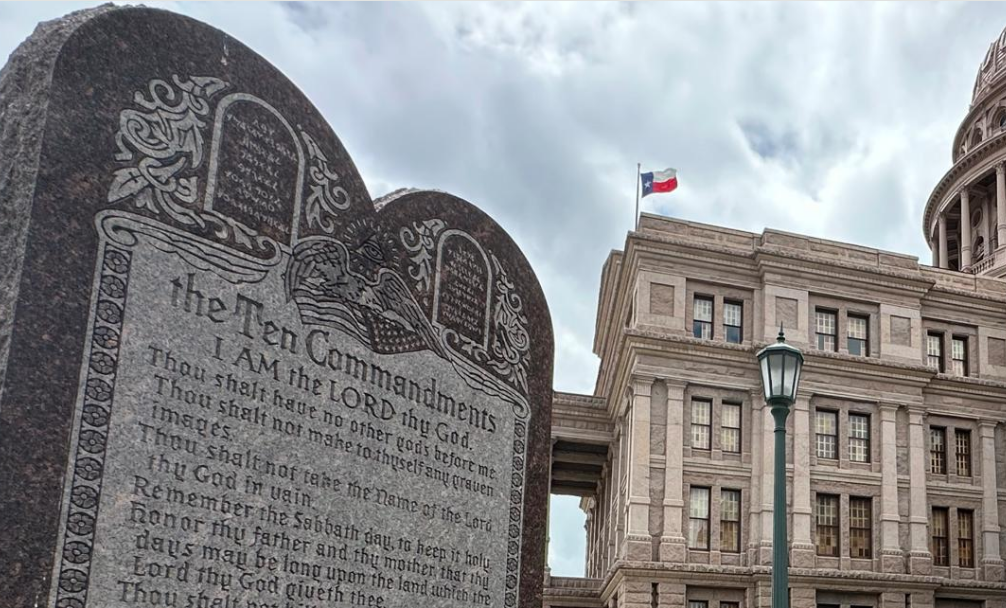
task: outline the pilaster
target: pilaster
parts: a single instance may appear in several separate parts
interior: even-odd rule
[[[998,488],[995,455],[995,433],[996,423],[992,421],[982,421],[979,426],[982,455],[982,485],[983,493],[982,508],[983,516],[982,521],[983,555],[981,563],[985,580],[996,581],[1002,581],[1004,577],[1004,565],[1000,552],[1000,530],[997,492]]]
[[[661,561],[670,562],[684,562],[687,554],[687,546],[682,527],[684,502],[683,495],[683,419],[685,383],[666,381],[668,406],[665,447],[666,451],[663,515],[663,532],[660,540],[659,555]]]
[[[881,471],[882,477],[880,513],[881,556],[881,568],[882,572],[903,573],[905,568],[903,551],[900,546],[899,533],[900,516],[898,498],[897,447],[896,415],[899,405],[890,403],[880,403],[881,447]]]
[[[762,565],[772,565],[773,504],[774,480],[774,435],[775,423],[768,406],[764,405],[761,410],[762,426],[761,432],[762,438],[761,502],[761,520],[760,525],[761,535],[756,563]],[[759,400],[764,401],[763,396],[759,393]]]
[[[793,520],[791,567],[810,568],[814,567],[816,549],[811,536],[811,521],[812,517],[810,475],[811,432],[810,427],[810,394],[799,393],[795,404],[793,428],[793,504],[792,508]]]
[[[627,513],[627,546],[626,557],[631,560],[652,560],[652,546],[649,528],[650,445],[651,401],[652,378],[633,378],[631,410],[628,414],[629,424],[628,482]]]
[[[910,482],[910,510],[909,521],[911,542],[908,569],[910,574],[930,575],[932,571],[932,558],[929,548],[927,530],[929,517],[928,516],[925,439],[925,412],[920,408],[909,407],[909,460]]]
[[[614,455],[612,463],[611,512],[612,523],[610,538],[610,553],[609,566],[615,562],[623,556],[625,523],[622,495],[625,488],[623,468],[625,460],[623,452],[625,443],[624,432],[625,427],[624,420],[618,420],[615,425],[615,438]]]
[[[748,561],[752,564],[757,564],[762,535],[761,526],[761,505],[763,453],[763,434],[760,430],[762,426],[761,417],[768,411],[763,402],[762,391],[751,391],[752,413],[750,427],[752,476],[749,496],[748,533]]]
[[[686,587],[684,583],[670,582],[659,582],[657,592],[657,608],[684,608],[686,605]]]
[[[815,588],[811,587],[803,587],[791,586],[790,591],[790,606],[793,608],[816,608],[817,604],[817,592]]]

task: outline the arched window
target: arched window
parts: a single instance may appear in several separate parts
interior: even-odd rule
[[[1001,130],[1006,128],[1006,110],[1000,109],[995,120],[995,122]]]

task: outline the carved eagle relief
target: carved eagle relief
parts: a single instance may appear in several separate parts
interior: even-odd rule
[[[296,245],[286,271],[285,284],[287,297],[297,303],[303,321],[308,324],[322,325],[340,329],[378,353],[388,354],[430,350],[443,358],[448,358],[433,327],[413,297],[403,279],[393,271],[375,264],[374,259],[380,256],[379,245],[375,239],[368,239],[351,251],[340,241],[326,238],[304,240]]]

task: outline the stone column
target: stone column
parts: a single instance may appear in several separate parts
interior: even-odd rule
[[[904,573],[904,559],[899,540],[899,529],[900,517],[898,499],[897,442],[896,417],[898,405],[890,403],[880,403],[881,465],[882,481],[880,506],[881,572]]]
[[[660,560],[668,562],[685,562],[687,550],[686,540],[683,534],[683,510],[684,506],[683,491],[683,417],[685,384],[669,381],[666,381],[668,407],[665,444],[666,452],[663,510],[663,528],[659,552]]]
[[[810,420],[810,394],[799,393],[795,404],[793,424],[793,505],[792,509],[793,515],[792,547],[791,566],[798,568],[813,568],[816,549],[811,536],[811,520],[812,516],[810,474],[811,433]]]
[[[967,188],[963,188],[960,192],[960,211],[961,215],[960,224],[961,243],[960,247],[961,255],[961,262],[960,267],[961,271],[966,271],[970,269],[972,261],[972,240],[970,214],[970,207],[969,192]]]
[[[930,575],[932,571],[932,558],[929,548],[927,528],[929,519],[927,498],[926,475],[925,424],[924,411],[921,407],[909,407],[909,459],[910,481],[910,514],[909,518],[911,545],[909,555],[909,574]]]
[[[988,197],[983,197],[982,202],[982,220],[980,223],[981,233],[984,243],[985,256],[988,256],[991,251],[991,234],[989,229],[991,217],[990,211],[991,207]]]
[[[949,269],[948,249],[946,225],[946,219],[944,214],[942,211],[938,218],[939,261],[939,267],[943,269]]]
[[[1000,553],[999,535],[1000,531],[998,503],[998,489],[995,452],[995,429],[996,423],[992,421],[981,421],[979,428],[982,454],[982,484],[983,490],[982,513],[982,525],[983,551],[982,565],[985,579],[993,581],[1002,581],[1004,576],[1004,565]]]
[[[940,267],[939,254],[939,247],[938,238],[929,241],[929,245],[931,250],[932,259],[931,266],[936,267]]]
[[[593,505],[591,504],[594,499],[592,498],[587,500],[587,507],[585,510],[585,522],[584,526],[586,541],[586,556],[585,577],[594,577],[594,561],[596,549],[594,532],[596,528],[596,520]]]
[[[650,415],[652,379],[634,378],[629,433],[630,437],[627,466],[629,475],[627,509],[627,548],[626,557],[631,560],[651,560],[652,554],[649,526],[650,484]]]
[[[998,247],[1006,246],[1006,165],[1000,163],[996,165],[996,198]]]

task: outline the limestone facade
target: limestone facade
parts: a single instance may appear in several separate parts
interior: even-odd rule
[[[759,234],[644,214],[622,250],[612,252],[603,268],[594,345],[600,367],[593,397],[557,394],[553,439],[553,493],[578,494],[587,517],[586,578],[546,578],[545,606],[613,608],[767,608],[771,602],[774,424],[764,400],[755,352],[773,341],[779,329],[807,356],[798,397],[788,420],[787,491],[791,603],[794,608],[1006,608],[1006,202],[1006,29],[979,66],[971,105],[954,139],[951,168],[936,185],[923,212],[923,233],[932,250],[931,267],[910,256],[773,230]]]
[[[807,358],[798,398],[788,421],[788,500],[790,575],[793,608],[820,606],[890,608],[1006,606],[1003,553],[1006,535],[1006,280],[922,265],[914,257],[772,230],[757,234],[646,214],[621,251],[612,252],[603,270],[594,348],[601,361],[594,397],[558,394],[554,439],[566,452],[577,443],[608,448],[590,490],[575,490],[587,515],[587,579],[553,579],[546,584],[545,606],[627,608],[768,608],[771,600],[773,422],[763,399],[755,353],[774,339],[780,327]],[[607,428],[597,414],[603,406],[607,414]]]

